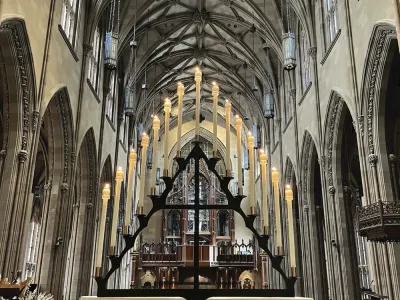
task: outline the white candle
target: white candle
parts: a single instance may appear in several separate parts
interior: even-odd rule
[[[156,194],[156,186],[155,188],[156,182],[156,172],[157,168],[158,142],[158,135],[160,127],[160,122],[159,117],[155,115],[153,118],[153,142],[152,163],[151,182],[152,186],[151,191],[152,196]]]
[[[237,175],[238,181],[238,194],[241,195],[243,194],[242,179],[242,155],[241,140],[242,120],[239,116],[240,115],[236,115],[236,125],[237,145],[237,159],[238,163],[237,165],[238,171],[237,169],[238,177]]]
[[[128,177],[127,190],[126,209],[125,213],[124,230],[124,234],[129,234],[129,226],[131,217],[132,203],[133,182],[134,180],[134,170],[136,165],[137,155],[134,149],[133,148],[130,152],[129,157],[129,166]]]
[[[100,277],[101,275],[102,257],[103,253],[104,241],[105,229],[105,225],[107,209],[108,202],[110,198],[110,185],[106,184],[103,189],[102,194],[102,204],[100,220],[99,228],[98,243],[97,251],[96,264],[96,277]]]
[[[255,190],[255,170],[254,149],[254,137],[251,132],[250,130],[248,133],[248,141],[249,161],[249,165],[250,163],[249,170],[249,179],[250,181],[249,186],[249,190],[250,214],[254,215],[255,213],[255,194],[254,196]]]
[[[171,103],[169,99],[170,98],[166,98],[164,104],[165,118],[165,122],[164,126],[165,130],[164,137],[164,169],[163,174],[164,176],[168,176],[168,160],[169,140],[169,126],[171,107]]]
[[[147,155],[147,151],[149,143],[149,138],[147,134],[143,132],[141,146],[142,144],[141,163],[141,168],[140,173],[141,171],[139,198],[137,212],[139,214],[143,214],[144,195],[145,191],[146,178],[146,171]]]
[[[263,215],[264,236],[265,235],[269,235],[269,222],[268,217],[269,217],[268,213],[268,209],[267,188],[267,170],[266,172],[267,164],[267,156],[263,149],[260,149],[260,153],[259,157],[261,170],[261,177],[262,195]]]
[[[296,276],[294,271],[296,267],[295,248],[294,228],[293,215],[292,205],[293,199],[293,192],[290,186],[288,184],[285,189],[285,198],[287,203],[288,221],[289,244],[290,264],[292,271],[292,275]]]
[[[231,176],[231,172],[230,155],[230,146],[231,148],[230,141],[230,125],[231,103],[227,100],[226,99],[225,108],[225,109],[226,129],[225,127],[226,135],[226,170],[227,168],[226,174],[227,176]]]
[[[119,211],[120,207],[119,206],[120,202],[121,186],[123,180],[124,174],[122,167],[118,167],[116,174],[115,180],[116,182],[115,193],[113,205],[112,227],[111,230],[110,252],[110,256],[116,255],[115,251],[116,251],[117,229],[118,222],[119,218]]]
[[[181,147],[182,127],[182,117],[183,101],[184,89],[184,85],[180,82],[179,82],[177,87],[178,103],[178,114],[177,119],[178,123],[177,128],[177,157],[180,157],[181,155]]]
[[[281,213],[280,209],[279,190],[279,186],[278,188],[279,180],[279,174],[276,168],[272,168],[272,173],[271,175],[273,184],[274,194],[274,207],[275,214],[276,236],[276,244],[278,255],[283,255],[282,243],[281,224]]]
[[[217,139],[218,141],[217,132],[217,121],[218,113],[217,109],[219,92],[219,87],[216,82],[213,82],[212,92],[213,100],[213,157],[217,157]]]
[[[196,97],[195,114],[196,118],[195,119],[195,137],[197,141],[199,141],[199,137],[200,119],[200,85],[202,78],[202,73],[199,67],[196,67],[195,75],[196,89]]]

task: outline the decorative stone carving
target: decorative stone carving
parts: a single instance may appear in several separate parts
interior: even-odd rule
[[[333,186],[329,186],[328,188],[329,194],[334,195],[336,191],[335,187]]]
[[[35,133],[38,127],[39,120],[40,114],[38,111],[33,111],[32,114],[32,132]]]
[[[374,167],[375,166],[376,166],[378,160],[378,156],[375,154],[370,154],[368,157],[368,158],[370,165]]]
[[[0,159],[4,159],[5,158],[7,153],[6,150],[5,151],[4,149],[0,151]]]
[[[351,190],[349,186],[345,186],[344,185],[343,190],[346,195],[350,195],[351,194]]]
[[[334,94],[332,101],[329,118],[328,135],[328,143],[327,147],[328,149],[327,154],[328,182],[329,185],[333,186],[333,149],[334,145],[333,145],[335,134],[337,130],[337,124],[338,112],[341,111],[341,108],[343,104],[343,100],[336,94]]]
[[[307,51],[310,57],[314,60],[316,60],[317,56],[317,47],[310,47]]]
[[[51,190],[52,186],[52,184],[53,183],[49,182],[47,183],[43,186],[44,190]]]
[[[69,187],[69,185],[68,184],[64,182],[64,184],[63,182],[60,186],[62,192],[64,193],[68,191]]]
[[[364,116],[359,116],[358,119],[358,123],[361,137],[365,136],[364,135]]]
[[[75,152],[71,152],[71,162],[73,165],[76,161],[76,153]]]
[[[304,205],[303,208],[304,213],[308,214],[309,210],[309,206],[308,205]]]
[[[309,170],[308,172],[309,164],[309,160],[311,156],[311,149],[312,139],[310,134],[307,134],[305,141],[304,151],[303,162],[304,171],[303,172],[303,183],[299,186],[302,187],[303,193],[303,202],[306,206],[308,203],[308,194]]]
[[[93,49],[92,45],[88,44],[83,44],[83,52],[84,56],[88,56],[91,52]]]
[[[197,11],[193,14],[193,23],[198,26],[203,27],[205,26],[208,20],[208,15],[206,11],[201,11],[203,12]]]
[[[22,96],[22,104],[23,110],[22,121],[23,119],[22,136],[21,149],[26,151],[28,146],[29,122],[29,89],[28,78],[27,69],[29,68],[27,65],[27,60],[25,56],[21,40],[16,26],[8,24],[5,24],[0,27],[3,30],[7,30],[11,31],[14,44],[15,45],[17,61],[19,70],[19,77],[20,88]]]
[[[73,204],[72,209],[73,207],[73,211],[77,211],[75,210],[79,209],[80,206],[79,203],[75,203],[77,204]]]
[[[86,206],[89,211],[92,210],[93,206],[93,204],[92,203],[88,203],[87,206]]]
[[[372,71],[369,77],[369,81],[367,84],[368,93],[367,112],[367,123],[368,141],[368,145],[369,153],[372,154],[374,153],[374,139],[373,126],[374,104],[376,96],[376,90],[377,78],[379,78],[378,73],[381,73],[384,67],[384,61],[382,60],[382,56],[385,44],[386,43],[391,42],[386,38],[390,35],[396,36],[396,30],[381,30],[377,44],[375,49],[375,53],[373,53],[373,61],[369,65]]]
[[[27,159],[28,158],[28,154],[27,151],[23,150],[21,150],[18,154],[18,158],[20,163],[24,163]]]
[[[389,160],[391,164],[395,164],[396,163],[398,159],[396,155],[392,154],[389,154]]]
[[[6,67],[2,50],[0,48],[0,60],[1,68],[0,68],[2,75],[3,97],[3,127],[4,125],[3,133],[4,137],[3,138],[3,146],[6,150],[7,149],[9,136],[9,122],[10,118],[9,107],[9,95],[8,80],[6,72]]]
[[[58,92],[58,105],[60,109],[62,128],[62,133],[64,142],[63,149],[64,168],[63,171],[63,182],[67,182],[68,181],[69,159],[69,134],[68,130],[69,126],[69,119],[67,115],[67,111],[66,111],[64,102],[65,102],[62,96],[62,92]],[[71,156],[71,161],[72,159],[72,154]]]

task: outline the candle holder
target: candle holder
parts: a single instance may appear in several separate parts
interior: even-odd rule
[[[291,267],[290,277],[292,278],[296,278],[296,267]]]
[[[256,214],[246,215],[241,208],[241,202],[247,196],[239,195],[233,196],[229,189],[229,184],[232,177],[221,177],[218,173],[215,168],[219,158],[210,158],[209,160],[200,147],[200,143],[196,142],[192,150],[186,158],[176,158],[179,167],[177,172],[171,177],[167,176],[162,178],[165,184],[165,190],[159,195],[150,195],[152,203],[152,207],[147,214],[143,214],[143,207],[139,206],[137,210],[137,216],[140,227],[130,235],[124,235],[125,243],[125,247],[118,256],[114,255],[110,256],[111,267],[103,278],[98,271],[95,278],[98,285],[98,297],[183,297],[187,299],[200,300],[204,300],[212,296],[227,297],[235,296],[240,297],[294,297],[294,285],[297,279],[293,277],[293,272],[288,277],[282,268],[281,264],[283,257],[282,255],[274,255],[268,247],[269,235],[260,235],[254,227],[254,222],[256,218]],[[136,240],[141,232],[148,226],[150,218],[158,211],[165,209],[187,209],[194,210],[196,223],[194,226],[195,230],[194,235],[193,270],[194,280],[193,289],[178,289],[180,288],[159,290],[155,289],[150,290],[142,289],[107,289],[107,283],[113,273],[119,269],[123,258],[134,246]],[[230,209],[236,212],[244,221],[246,227],[251,231],[259,246],[270,260],[272,266],[280,275],[285,285],[285,289],[252,289],[244,290],[218,289],[201,289],[199,280],[200,270],[200,254],[198,249],[200,244],[199,226],[199,214],[200,210],[215,210]],[[194,204],[167,204],[168,194],[172,191],[174,182],[185,169],[192,159],[194,162],[194,174],[195,186],[198,191],[200,183],[200,160],[204,161],[209,171],[213,173],[220,184],[220,188],[225,195],[227,199],[228,204],[212,204],[200,205],[200,197],[199,193],[195,193]]]

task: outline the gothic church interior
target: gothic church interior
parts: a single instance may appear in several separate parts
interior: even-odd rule
[[[51,293],[55,299],[76,300],[83,296],[100,295],[104,290],[187,290],[197,286],[205,290],[283,290],[291,278],[295,296],[324,300],[400,299],[400,219],[400,67],[400,0],[158,0],[0,0],[0,291],[18,275],[18,282],[28,281],[40,291]],[[205,158],[199,161],[192,158],[182,168],[182,159],[200,151]],[[164,196],[166,206],[153,214],[154,200]],[[119,268],[114,270],[112,260],[119,257]],[[143,229],[143,217],[150,212],[151,216]],[[270,257],[278,258],[280,265],[277,269]],[[239,199],[239,210],[230,202]]]

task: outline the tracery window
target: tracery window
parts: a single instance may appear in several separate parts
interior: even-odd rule
[[[115,71],[111,71],[110,81],[110,85],[109,86],[110,90],[107,96],[106,101],[106,114],[112,123],[114,121],[114,117],[115,99]]]
[[[229,220],[230,216],[228,211],[226,210],[219,210],[217,216],[217,235],[220,236],[229,236]]]
[[[96,92],[98,92],[98,81],[100,54],[101,42],[101,36],[100,31],[98,26],[95,31],[93,40],[92,45],[92,50],[89,59],[88,74],[88,78],[93,87]]]
[[[310,82],[310,58],[308,54],[308,45],[307,38],[305,30],[301,27],[300,36],[300,51],[301,69],[302,87],[304,92],[305,90],[308,86]]]
[[[61,18],[61,24],[60,24],[72,46],[75,46],[77,26],[75,25],[77,24],[78,6],[79,5],[78,0],[63,0],[63,4]]]
[[[210,185],[208,181],[205,176],[201,174],[200,176],[199,189],[199,199],[200,205],[206,205],[208,202],[208,197],[210,193]],[[209,220],[210,218],[208,210],[200,210],[199,215],[199,232],[210,232]],[[194,204],[195,200],[195,179],[194,177],[189,181],[188,192],[188,204]],[[194,210],[188,210],[188,232],[194,232],[195,227],[194,220]]]
[[[171,210],[168,214],[167,220],[168,232],[168,236],[174,236],[172,237],[180,236],[180,215],[179,211],[175,210]]]
[[[41,225],[42,204],[43,196],[43,191],[42,187],[36,187],[34,195],[33,204],[30,224],[26,256],[25,263],[25,277],[33,277],[35,273],[36,269],[36,263],[37,253],[39,245],[39,241]]]
[[[338,23],[337,10],[338,12],[337,5],[337,0],[324,0],[325,2],[325,17],[326,23],[327,39],[328,45],[332,42],[336,35],[338,31]]]

